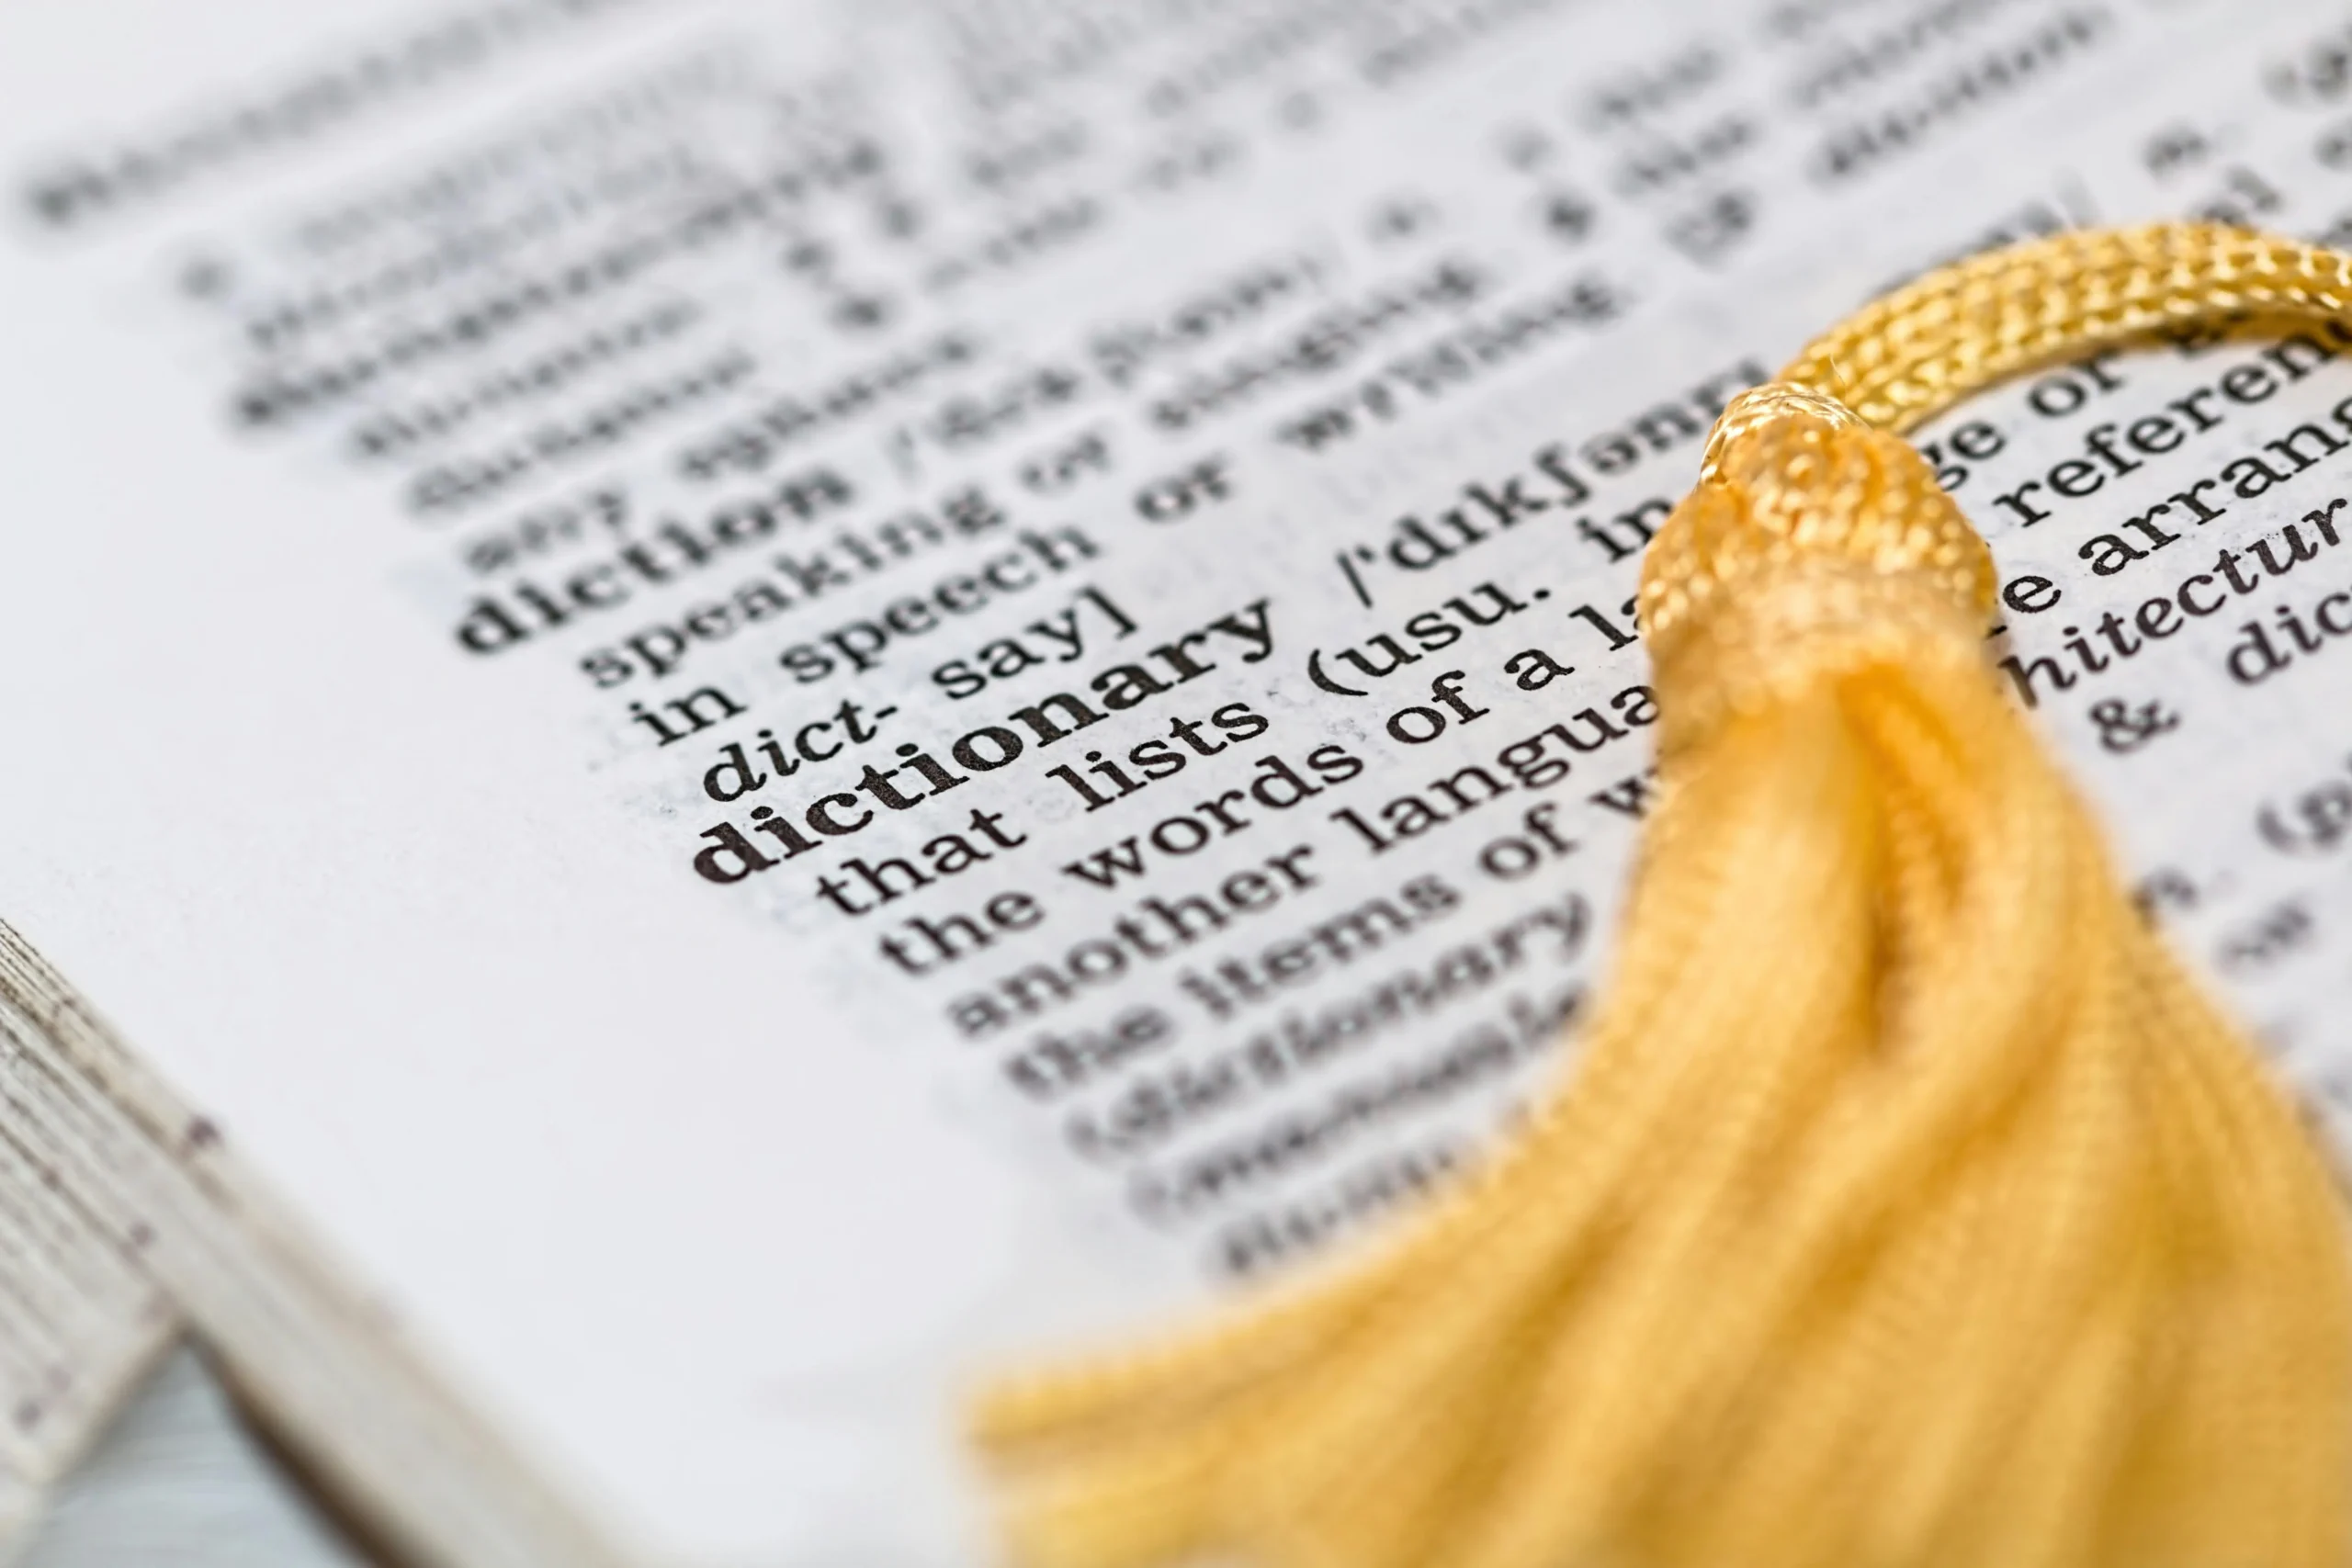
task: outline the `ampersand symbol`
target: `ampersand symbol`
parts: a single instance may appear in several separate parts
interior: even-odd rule
[[[2120,755],[2137,751],[2161,734],[2179,727],[2180,716],[2154,700],[2135,706],[2119,699],[2106,699],[2093,705],[2088,711],[2090,718],[2098,727],[2100,745],[2109,752]]]

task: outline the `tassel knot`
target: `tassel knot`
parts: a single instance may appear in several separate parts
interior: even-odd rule
[[[1720,723],[1725,713],[1769,702],[1836,671],[1926,660],[1981,665],[1976,650],[1994,603],[1996,577],[1989,549],[1938,484],[1932,469],[1908,443],[1873,430],[1828,395],[1776,381],[1741,394],[1722,414],[1705,450],[1699,483],[1663,523],[1645,557],[1638,602],[1666,716],[1661,748],[1670,756]]]

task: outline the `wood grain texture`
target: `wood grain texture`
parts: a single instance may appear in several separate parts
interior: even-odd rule
[[[344,1538],[243,1423],[201,1359],[183,1348],[168,1358],[83,1462],[57,1486],[13,1568],[369,1568],[366,1558]]]

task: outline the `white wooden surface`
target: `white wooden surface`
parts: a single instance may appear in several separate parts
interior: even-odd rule
[[[13,1568],[368,1568],[366,1560],[342,1539],[243,1426],[200,1359],[184,1348],[171,1356],[92,1453],[61,1485]]]

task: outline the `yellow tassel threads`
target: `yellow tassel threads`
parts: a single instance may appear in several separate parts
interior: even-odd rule
[[[2007,374],[2178,321],[2352,315],[2352,259],[2259,235],[2187,225],[2064,236],[1947,268],[1869,308],[1724,413],[1694,491],[1661,529],[1645,562],[1641,602],[1661,710],[1663,798],[1648,825],[1611,985],[1565,1086],[1513,1145],[1414,1219],[1373,1259],[1166,1349],[1005,1389],[984,1404],[978,1430],[1012,1485],[1014,1555],[1035,1568],[1139,1568],[1227,1551],[1272,1568],[2338,1568],[2352,1551],[2352,1269],[2332,1173],[2252,1047],[2205,1001],[2123,896],[2086,807],[1985,670],[1982,643],[1995,582],[1988,553],[1911,447],[1891,434]]]

